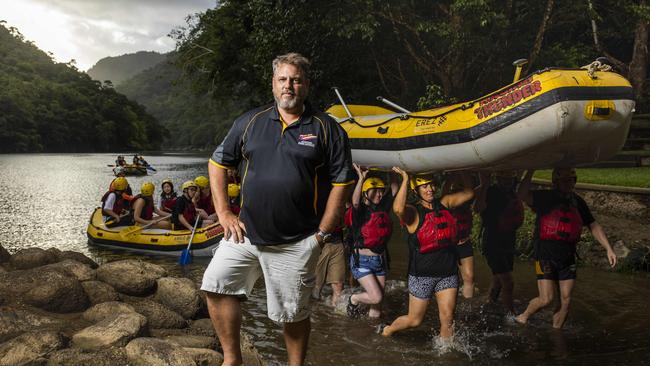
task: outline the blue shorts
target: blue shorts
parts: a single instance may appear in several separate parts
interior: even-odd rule
[[[350,256],[350,267],[353,277],[357,280],[367,275],[373,274],[376,276],[386,276],[387,273],[386,268],[385,260],[383,255],[371,256],[363,255],[359,255],[358,266],[356,265],[354,255]]]
[[[408,279],[408,286],[410,294],[417,298],[425,300],[430,300],[435,293],[452,288],[459,288],[459,283],[458,276],[454,275],[443,277],[426,277],[414,276],[409,274]]]

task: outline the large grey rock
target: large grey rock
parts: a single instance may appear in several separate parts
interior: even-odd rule
[[[9,262],[12,268],[17,269],[29,269],[49,264],[54,263],[58,260],[55,253],[48,252],[40,248],[27,248],[18,251],[11,256]]]
[[[1,244],[0,247],[0,263],[2,263],[9,262],[10,260],[11,255]]]
[[[135,309],[131,305],[124,303],[116,301],[111,301],[98,304],[93,306],[84,312],[82,316],[84,320],[93,323],[97,323],[107,318],[112,317],[118,314],[136,313]]]
[[[63,251],[58,255],[59,260],[71,259],[76,261],[87,265],[93,269],[97,269],[98,265],[95,261],[83,254],[78,252],[72,251]]]
[[[193,359],[197,366],[220,366],[223,362],[223,355],[213,350],[196,348],[184,348],[184,351],[188,353]]]
[[[119,292],[131,295],[145,295],[154,291],[157,279],[167,275],[167,273],[165,269],[157,265],[135,260],[122,260],[120,261],[111,262],[101,265],[97,270],[97,279],[107,283],[113,287]]]
[[[118,292],[110,285],[100,281],[85,281],[81,283],[81,284],[90,301],[92,305],[110,301],[116,301],[120,300],[120,296]]]
[[[171,343],[187,348],[198,348],[215,349],[217,346],[217,340],[213,337],[202,336],[192,335],[188,335],[178,336],[170,335],[162,338],[164,340]]]
[[[70,348],[57,351],[52,353],[48,361],[47,366],[68,366],[72,365],[77,366],[108,366],[127,365],[128,362],[124,348],[113,347],[99,350],[87,350],[76,348]]]
[[[47,355],[52,352],[65,347],[66,343],[66,339],[62,335],[57,332],[51,331],[32,331],[23,334],[0,345],[0,366],[19,365],[23,365],[32,364],[41,360]]]
[[[140,314],[134,313],[129,313],[125,314],[119,314],[103,320],[96,324],[82,330],[73,335],[72,340],[75,346],[85,349],[100,349],[114,346],[119,347],[126,345],[132,339],[139,335],[146,325],[146,318]]]
[[[131,341],[126,347],[126,353],[130,363],[134,366],[187,366],[196,365],[193,359],[182,347],[154,338],[138,338]]]
[[[249,335],[241,331],[240,336],[240,344],[242,355],[242,364],[248,366],[261,366],[266,365],[262,357],[252,341]]]
[[[180,314],[187,319],[192,318],[199,310],[201,305],[200,292],[192,280],[186,278],[164,277],[157,280],[157,289],[154,297],[156,301],[161,303]]]
[[[41,269],[47,269],[52,268],[57,269],[61,269],[67,272],[76,277],[79,281],[83,281],[94,280],[96,276],[94,269],[87,265],[78,261],[70,259],[66,259],[61,261],[41,267]]]
[[[187,321],[182,316],[163,305],[154,301],[146,299],[142,299],[134,302],[129,302],[135,310],[137,312],[147,317],[149,328],[183,328],[187,326]]]
[[[216,333],[215,333],[213,325],[210,318],[202,318],[191,322],[189,329],[192,334],[202,335],[212,337],[216,337]]]
[[[35,329],[52,328],[60,328],[62,325],[62,321],[51,316],[37,312],[35,309],[23,309],[7,306],[2,306],[0,309],[0,343],[15,337],[27,331]]]
[[[23,302],[49,311],[61,313],[75,312],[85,310],[89,303],[88,298],[80,282],[64,270],[52,268],[36,268],[36,269],[12,271],[0,274],[0,293],[7,298],[8,302]]]

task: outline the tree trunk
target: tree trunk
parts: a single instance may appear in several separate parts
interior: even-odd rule
[[[632,59],[629,66],[628,78],[632,84],[634,92],[634,96],[637,101],[639,101],[643,93],[647,74],[648,52],[648,32],[650,21],[643,17],[639,19],[635,29],[634,45]],[[644,7],[648,5],[647,0],[642,0],[639,6]]]
[[[534,44],[528,59],[528,64],[521,75],[526,75],[530,69],[534,64],[535,61],[538,56],[542,46],[542,42],[549,22],[554,5],[554,0],[547,0],[545,11],[539,28],[536,36]]]

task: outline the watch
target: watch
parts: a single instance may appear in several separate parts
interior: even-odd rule
[[[320,236],[322,239],[323,243],[328,243],[329,241],[332,237],[332,233],[330,233],[323,231],[319,229],[319,230],[316,235]]]

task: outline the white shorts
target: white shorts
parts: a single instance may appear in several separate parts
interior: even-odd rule
[[[310,317],[310,296],[315,283],[315,268],[321,249],[314,235],[310,235],[306,238],[294,243],[268,246],[255,246],[246,238],[244,244],[237,244],[230,240],[222,240],[204,274],[202,283],[201,290],[219,294],[241,296],[249,296],[257,279],[264,274],[267,297],[268,318],[278,322],[298,322]]]

